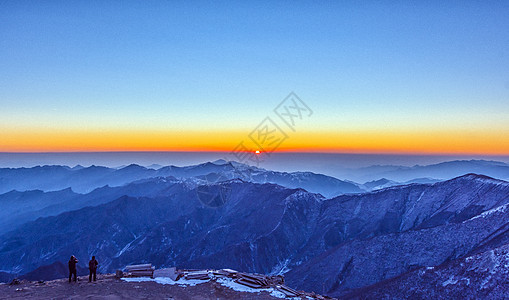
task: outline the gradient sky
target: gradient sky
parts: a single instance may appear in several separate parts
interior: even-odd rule
[[[297,124],[295,132],[283,127],[290,137],[278,149],[284,151],[393,153],[438,153],[509,154],[509,1],[425,1],[366,1],[362,4],[356,1],[318,2],[284,1],[276,3],[261,0],[255,3],[180,1],[0,1],[0,152],[188,150],[211,151],[230,150],[242,140],[267,116],[276,118],[272,110],[293,90],[313,111],[313,115]]]

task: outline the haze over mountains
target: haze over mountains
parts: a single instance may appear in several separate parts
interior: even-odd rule
[[[494,161],[509,164],[509,156],[427,155],[364,154],[342,153],[307,153],[279,152],[270,154],[270,159],[262,160],[259,166],[264,169],[291,172],[301,171],[305,170],[334,177],[340,179],[352,180],[360,183],[379,179],[385,176],[369,178],[355,178],[357,170],[374,166],[385,166],[409,168],[416,166],[425,166],[434,165],[446,162],[481,160],[487,162]],[[135,164],[155,169],[168,165],[183,166],[197,165],[209,161],[215,161],[219,158],[230,160],[236,160],[235,156],[228,152],[91,152],[61,153],[0,153],[0,167],[7,168],[29,167],[48,165],[74,166],[78,165],[89,166],[94,165],[115,168]],[[358,175],[366,175],[370,173],[362,172]],[[457,176],[471,172],[467,171]]]
[[[351,180],[361,182],[375,180],[382,178],[386,178],[391,180],[404,182],[421,178],[430,178],[444,180],[470,173],[474,173],[481,174],[492,177],[507,180],[509,179],[509,165],[503,162],[482,160],[459,160],[455,161],[450,161],[429,165],[416,165],[411,167],[394,165],[378,165],[356,169],[352,169],[349,174],[345,172],[344,176],[346,176]]]
[[[78,166],[72,168],[65,166],[40,166],[29,168],[0,168],[0,194],[13,190],[22,191],[32,190],[55,191],[70,187],[74,191],[80,193],[87,193],[98,187],[108,186],[120,186],[140,179],[171,176],[179,179],[196,178],[204,182],[239,178],[258,183],[274,183],[289,187],[301,187],[313,192],[321,193],[327,196],[333,196],[345,193],[359,192],[364,191],[356,184],[342,181],[332,177],[308,172],[297,172],[291,173],[270,171],[247,165],[221,160],[212,163],[207,163],[186,167],[169,166],[156,169],[147,168],[134,164],[117,169],[98,166],[91,166],[86,168]],[[216,178],[212,179],[214,173]]]
[[[65,262],[72,253],[84,260],[92,255],[99,257],[101,272],[112,272],[130,263],[150,262],[159,267],[174,266],[185,268],[231,268],[244,271],[271,274],[284,274],[289,285],[295,288],[335,296],[375,295],[385,288],[397,293],[397,289],[391,280],[399,280],[411,289],[413,280],[423,289],[433,289],[433,293],[446,293],[433,287],[445,276],[427,271],[430,267],[445,268],[452,279],[447,285],[447,292],[476,293],[464,285],[472,275],[459,263],[471,256],[489,265],[489,252],[496,256],[492,263],[500,262],[509,241],[509,216],[506,209],[509,204],[509,183],[499,178],[509,178],[509,166],[502,163],[483,161],[459,161],[429,166],[406,168],[376,167],[360,170],[378,176],[374,182],[357,183],[310,172],[285,173],[272,171],[232,162],[217,161],[188,167],[163,167],[155,169],[132,165],[123,168],[50,166],[0,170],[0,270],[6,279],[38,269],[36,274],[44,273],[45,266],[54,273],[58,262]],[[495,266],[489,268],[493,280],[507,279],[507,272]],[[409,280],[423,273],[428,277]],[[484,174],[498,174],[495,179]],[[453,177],[464,170],[471,171]]]

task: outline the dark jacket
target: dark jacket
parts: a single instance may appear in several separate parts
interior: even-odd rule
[[[89,269],[93,271],[97,269],[98,263],[99,262],[95,259],[93,259],[89,261]]]
[[[77,270],[76,269],[76,265],[78,261],[75,257],[73,258],[71,258],[68,263],[69,269],[71,271]]]

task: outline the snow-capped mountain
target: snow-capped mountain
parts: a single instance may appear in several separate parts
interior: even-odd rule
[[[41,166],[30,168],[6,168],[0,169],[0,194],[14,190],[19,191],[39,190],[44,191],[56,191],[69,188],[78,193],[88,193],[97,188],[107,185],[112,187],[121,186],[139,180],[160,177],[173,177],[183,180],[193,178],[199,178],[206,184],[211,184],[221,181],[238,178],[247,181],[257,183],[273,183],[292,188],[303,188],[311,192],[320,193],[327,197],[331,197],[347,193],[356,193],[364,191],[357,183],[342,181],[332,177],[308,172],[297,172],[291,173],[271,171],[239,163],[220,160],[213,163],[209,162],[197,165],[184,167],[168,166],[157,169],[147,168],[134,164],[118,169],[104,167],[92,166],[85,168],[70,168],[66,166]]]

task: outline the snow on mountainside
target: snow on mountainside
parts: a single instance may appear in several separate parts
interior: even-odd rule
[[[506,211],[500,207],[509,203],[509,183],[480,175],[470,174],[450,180],[431,184],[414,184],[391,187],[363,194],[343,195],[330,199],[299,189],[290,189],[274,184],[259,184],[237,179],[202,185],[196,184],[207,180],[198,176],[189,183],[177,182],[149,197],[122,197],[97,206],[66,212],[56,216],[38,219],[0,237],[0,270],[19,273],[24,273],[65,258],[71,253],[81,257],[95,255],[101,259],[101,271],[111,271],[130,263],[151,262],[159,267],[172,266],[187,268],[231,268],[244,271],[271,274],[286,273],[287,283],[292,287],[337,296],[404,274],[417,268],[436,266],[476,253],[485,252],[508,243],[506,232],[509,221]],[[163,183],[161,179],[152,183],[152,189]],[[217,206],[205,205],[220,200]]]
[[[0,234],[16,229],[19,225],[42,217],[53,216],[66,211],[74,210],[87,206],[95,206],[112,201],[123,195],[132,196],[143,196],[154,197],[173,184],[182,183],[193,186],[200,185],[208,185],[237,178],[250,182],[261,183],[273,183],[292,188],[303,188],[311,192],[320,193],[327,197],[348,193],[355,193],[363,191],[357,184],[338,180],[334,178],[309,172],[284,173],[266,170],[234,162],[219,161],[186,167],[163,166],[157,170],[149,169],[134,164],[117,169],[113,169],[93,166],[88,168],[78,167],[71,168],[60,166],[49,166],[29,168],[9,169],[0,169],[0,181],[6,185],[0,185],[0,190],[11,190],[0,195]],[[86,194],[77,193],[72,189],[83,190],[94,189]],[[62,190],[50,191],[58,187],[67,187]],[[40,188],[41,190],[22,190],[31,188]]]
[[[251,289],[246,287],[241,289],[242,285],[224,280],[211,281],[199,280],[189,280],[181,279],[176,282],[167,277],[147,278],[126,278],[122,280],[115,278],[114,274],[98,274],[97,282],[88,283],[88,275],[78,277],[78,282],[69,284],[66,279],[60,279],[42,282],[22,280],[19,284],[14,285],[0,284],[0,294],[3,299],[126,299],[188,299],[211,300],[223,299],[264,300],[274,300],[285,298],[281,292],[269,289]],[[316,297],[315,299],[324,299]]]
[[[223,265],[238,269],[261,270],[268,272],[299,247],[306,238],[305,232],[297,231],[294,239],[278,240],[283,229],[312,221],[321,200],[318,196],[299,190],[289,190],[276,185],[267,184],[261,185],[242,182],[223,183],[231,190],[225,205],[217,209],[203,206],[195,190],[180,185],[171,193],[163,197],[153,198],[135,198],[123,197],[115,201],[99,206],[65,213],[55,217],[39,219],[3,236],[0,243],[1,269],[13,270],[23,273],[43,264],[47,264],[64,256],[70,251],[81,257],[86,257],[92,251],[102,258],[101,270],[111,270],[140,259],[140,254],[158,265],[179,263],[189,266],[204,264],[203,260],[207,255],[206,264],[212,267]],[[271,249],[281,253],[271,256],[265,256],[262,252]],[[251,251],[243,252],[247,248],[255,247],[262,251],[258,256]],[[240,251],[235,260],[228,251]],[[302,206],[306,211],[295,211]]]
[[[324,202],[331,207],[323,212],[328,218],[320,227],[324,229],[323,239],[319,236],[310,243],[319,248],[306,255],[313,256],[313,259],[291,270],[288,274],[288,281],[301,288],[306,288],[318,292],[326,291],[330,295],[339,296],[350,290],[373,284],[382,280],[396,276],[418,266],[433,266],[462,256],[481,246],[500,232],[504,233],[509,223],[509,215],[501,208],[509,202],[509,183],[484,176],[470,174],[448,181],[425,186],[413,185],[405,187],[395,187],[363,195],[357,199],[353,196],[343,196]],[[342,217],[336,217],[340,211],[344,212]],[[364,209],[372,213],[360,213]],[[321,241],[326,244],[319,247]],[[387,199],[385,203],[379,199]],[[475,218],[480,215],[484,218]]]
[[[509,244],[478,254],[447,262],[435,267],[420,267],[394,278],[363,288],[354,291],[344,296],[344,299],[432,299],[444,298],[449,299],[455,298],[470,299],[505,299],[509,293]]]
[[[445,224],[430,228],[380,235],[370,239],[357,239],[340,245],[291,271],[287,276],[288,282],[303,288],[309,287],[313,291],[318,292],[326,289],[328,295],[339,296],[350,290],[373,284],[399,275],[417,267],[432,267],[463,256],[472,251],[487,238],[509,222],[509,214],[502,213],[500,214],[493,214],[484,219],[470,219],[464,222]],[[314,278],[324,273],[328,274],[326,280]],[[330,264],[332,260],[334,264]]]
[[[439,182],[440,180],[433,179],[429,178],[418,178],[404,182],[398,182],[386,179],[387,178],[381,178],[381,179],[368,182],[365,183],[360,187],[367,191],[373,191],[382,189],[390,187],[397,186],[406,185],[415,183],[424,184],[429,184]]]

